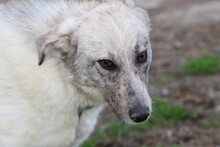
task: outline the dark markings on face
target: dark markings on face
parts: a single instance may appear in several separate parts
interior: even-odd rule
[[[127,105],[129,100],[128,98],[128,94],[123,93],[126,92],[122,89],[126,88],[119,83],[121,82],[119,82],[117,83],[112,87],[108,89],[106,89],[107,91],[106,100],[110,105],[113,109],[113,110],[117,115],[118,118],[122,120],[123,120],[123,118],[126,112],[127,114],[128,112],[128,107],[125,106]]]
[[[119,99],[120,97],[121,99],[122,95],[118,93],[117,95]]]
[[[130,86],[127,87],[128,94],[130,97],[134,97],[136,94],[136,93],[132,87]]]
[[[147,40],[141,42],[137,42],[136,46],[135,44],[135,49],[136,53],[139,52],[145,51],[143,50],[139,50],[143,47],[145,49],[146,49],[149,43],[149,41],[145,41]]]
[[[96,66],[97,73],[102,77],[106,76],[105,75],[101,73],[101,72]]]
[[[115,83],[117,80],[117,75],[113,74],[110,72],[110,74],[109,72],[107,76],[109,81],[113,83]]]
[[[123,119],[122,118],[124,114],[123,115],[124,110],[123,112],[123,107],[121,107],[119,102],[115,100],[117,99],[116,98],[111,96],[111,97],[107,100],[110,105],[111,106],[113,111],[114,111],[116,115],[119,119]]]
[[[135,49],[135,53],[137,53],[140,48],[140,45],[138,44],[136,44]]]
[[[144,39],[140,39],[138,43],[137,41],[137,44],[136,44],[134,53],[136,56],[137,57],[142,53],[145,51],[146,51],[147,55],[147,61],[143,63],[142,64],[138,63],[137,58],[135,58],[134,59],[134,63],[137,68],[138,69],[135,69],[134,73],[138,75],[140,75],[142,73],[146,73],[150,70],[147,69],[149,69],[149,65],[151,60],[151,47],[149,39],[148,39],[145,37]]]
[[[148,47],[148,41],[143,41],[145,42],[137,42],[137,44],[135,46],[134,55],[135,53],[134,62],[137,67],[141,65],[140,64],[138,60],[138,57],[142,54],[144,53],[142,52],[146,52],[148,55],[148,51],[146,50],[148,50],[147,45]]]

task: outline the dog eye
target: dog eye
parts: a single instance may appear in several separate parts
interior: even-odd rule
[[[147,60],[147,51],[142,52],[139,56],[138,54],[137,61],[139,63],[145,63]]]
[[[98,62],[101,66],[103,68],[107,70],[113,70],[117,67],[116,66],[112,61],[108,60],[99,60]]]

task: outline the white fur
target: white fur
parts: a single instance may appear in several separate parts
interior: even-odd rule
[[[85,99],[73,87],[64,83],[59,71],[58,70],[55,62],[51,61],[41,67],[37,65],[38,59],[37,52],[34,48],[34,43],[31,39],[29,43],[24,35],[17,30],[16,23],[11,24],[3,20],[8,19],[4,17],[14,17],[9,15],[10,16],[0,16],[1,20],[0,21],[0,45],[0,147],[62,147],[72,145],[75,141],[75,136],[77,136],[77,142],[82,142],[76,131],[77,126],[82,124],[89,123],[89,125],[82,125],[86,132],[87,137],[93,129],[96,122],[97,115],[100,110],[100,106],[91,111],[90,115],[82,116],[80,122],[78,119],[78,106],[80,103],[80,99]],[[41,27],[42,32],[46,32],[48,28]],[[55,9],[59,9],[59,5],[53,8]],[[43,11],[39,5],[39,11]],[[40,25],[40,20],[39,23],[35,25]]]
[[[16,2],[6,5],[0,6],[0,95],[0,147],[64,147],[69,146],[76,147],[80,144],[87,138],[94,128],[97,117],[104,104],[104,100],[98,89],[80,86],[89,95],[83,94],[68,81],[73,80],[74,76],[69,73],[58,60],[46,60],[42,66],[38,65],[39,51],[36,45],[36,40],[42,35],[49,31],[52,27],[65,21],[67,26],[69,18],[78,18],[89,15],[90,11],[101,3],[97,1],[93,1],[80,3],[72,1],[67,4],[65,0],[37,1],[32,0],[31,4],[26,4],[26,1],[21,4],[16,4]],[[89,104],[95,107],[84,111],[79,118],[78,108],[88,106]],[[132,1],[125,1],[129,6],[133,7]],[[80,32],[79,35],[83,36],[86,31]],[[108,4],[105,4],[102,9],[106,9]],[[62,33],[68,31],[63,27]],[[18,9],[25,11],[23,12],[18,12]],[[111,3],[118,3],[116,1]],[[85,46],[90,44],[85,44]]]

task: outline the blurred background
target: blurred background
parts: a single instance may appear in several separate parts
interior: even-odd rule
[[[150,78],[149,91],[153,101],[153,112],[151,118],[145,123],[133,126],[125,125],[119,121],[109,107],[100,115],[100,120],[96,130],[92,135],[81,147],[220,147],[220,0],[135,0],[137,5],[147,10],[151,19],[151,39],[153,51],[153,60],[150,73]],[[0,2],[5,2],[8,0],[0,0]]]

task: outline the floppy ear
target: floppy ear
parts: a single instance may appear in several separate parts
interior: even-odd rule
[[[121,2],[129,6],[134,7],[135,6],[135,2],[132,0],[102,0],[108,2],[112,2],[116,1]]]
[[[122,0],[123,2],[124,3],[129,6],[135,7],[133,6],[135,6],[135,2],[132,0]]]
[[[38,64],[41,65],[42,65],[45,59],[48,55],[53,55],[57,57],[61,56],[63,54],[67,53],[72,50],[76,49],[77,43],[75,39],[74,41],[74,37],[73,35],[74,33],[77,29],[80,24],[81,21],[75,20],[68,20],[66,21],[60,25],[58,27],[54,28],[41,36],[37,39],[38,54],[39,58]]]

